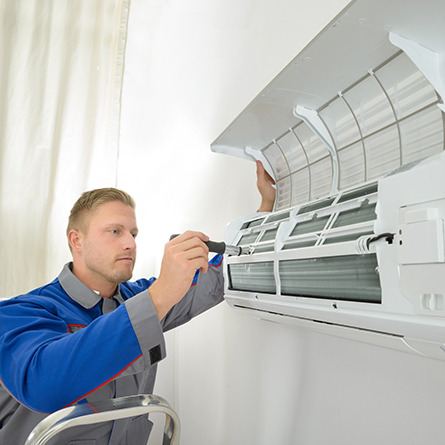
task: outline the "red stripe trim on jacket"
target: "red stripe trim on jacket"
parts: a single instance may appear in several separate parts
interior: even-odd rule
[[[220,262],[216,265],[210,265],[209,263],[209,267],[218,267],[222,264],[223,258],[221,258]]]
[[[85,328],[86,326],[87,325],[77,324],[68,324],[67,327],[68,325],[67,333],[69,332],[69,328],[72,327],[76,327]]]
[[[64,408],[68,407],[72,405],[82,399],[86,397],[90,394],[102,387],[104,386],[114,379],[128,368],[136,361],[141,357],[143,356],[143,354],[139,354],[141,355],[139,356],[131,362],[124,368],[122,370],[99,386],[80,397],[66,406]]]

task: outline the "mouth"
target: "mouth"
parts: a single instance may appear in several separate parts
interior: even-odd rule
[[[135,260],[131,257],[121,257],[123,258],[119,258],[116,260],[120,262],[124,262],[133,263],[134,261]]]

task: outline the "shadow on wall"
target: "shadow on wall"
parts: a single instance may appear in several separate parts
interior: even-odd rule
[[[226,336],[228,347],[226,351],[226,362],[235,365],[229,367],[226,378],[227,399],[226,410],[227,426],[225,444],[291,444],[295,436],[296,414],[304,410],[304,399],[303,395],[311,377],[307,365],[311,354],[310,345],[310,332],[291,328],[270,322],[249,318],[227,308],[226,321],[227,325]]]
[[[439,427],[445,406],[444,362],[425,358],[368,344],[252,319],[234,313],[227,316],[231,326],[227,334],[232,347],[227,350],[226,361],[235,363],[227,377],[227,436],[224,444],[249,445],[283,444],[308,445],[328,444],[332,445],[357,444],[364,445],[405,443],[414,445],[419,443],[442,444],[445,436]]]

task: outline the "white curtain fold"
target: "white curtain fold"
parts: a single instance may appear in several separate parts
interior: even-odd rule
[[[129,8],[130,0],[16,0],[0,2],[0,262],[0,298],[9,297],[43,284],[56,276],[63,263],[70,259],[65,237],[65,229],[70,208],[82,191],[93,188],[116,185],[119,133],[120,104]]]

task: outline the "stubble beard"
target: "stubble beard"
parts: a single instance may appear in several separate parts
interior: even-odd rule
[[[121,267],[117,268],[114,272],[110,274],[110,277],[114,283],[118,284],[121,283],[128,281],[132,278],[135,261],[133,260],[131,267],[130,266],[128,271],[126,267],[122,269]],[[119,265],[119,261],[116,261],[115,265]]]
[[[100,277],[101,281],[105,281],[116,285],[128,281],[133,277],[133,271],[135,260],[133,260],[132,266],[122,267],[117,259],[111,264],[107,264],[97,263],[96,261],[92,261],[87,265],[89,270],[96,276]]]

